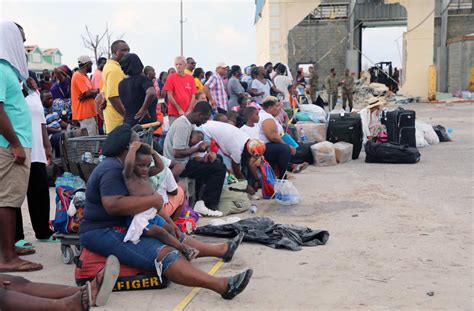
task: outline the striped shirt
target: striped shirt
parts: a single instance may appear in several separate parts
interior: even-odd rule
[[[217,74],[213,74],[210,78],[205,84],[210,89],[210,93],[212,97],[217,103],[217,107],[222,109],[226,111],[228,110],[228,99],[224,82],[221,76]]]
[[[51,109],[44,108],[44,113],[46,121],[46,127],[48,128],[59,129],[61,126],[60,122],[61,120],[57,112],[56,112]]]

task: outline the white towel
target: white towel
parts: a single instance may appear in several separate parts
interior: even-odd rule
[[[131,241],[136,245],[140,240],[140,238],[143,233],[143,231],[148,224],[150,220],[156,216],[157,212],[156,208],[151,208],[147,210],[135,215],[133,218],[131,223],[127,231],[127,233],[124,239],[124,242]]]

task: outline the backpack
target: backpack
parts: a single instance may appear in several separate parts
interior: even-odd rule
[[[273,196],[274,192],[274,186],[277,178],[276,177],[274,172],[269,163],[265,160],[264,160],[260,167],[260,177],[262,188],[262,195],[264,199],[269,199]]]
[[[77,233],[84,214],[85,200],[85,183],[81,178],[66,172],[63,176],[57,178],[56,185],[56,207],[55,218],[53,222],[53,225],[55,232],[66,234],[73,233]]]

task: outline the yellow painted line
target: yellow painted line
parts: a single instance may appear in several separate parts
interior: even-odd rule
[[[198,287],[194,287],[176,306],[173,310],[174,311],[183,311],[186,307],[199,292],[202,289]],[[214,265],[208,272],[209,275],[214,275],[224,263],[222,260],[217,261]]]

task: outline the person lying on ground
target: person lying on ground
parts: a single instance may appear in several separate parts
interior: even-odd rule
[[[180,242],[181,237],[181,233],[177,227],[168,215],[164,214],[160,217],[162,204],[135,215],[130,221],[129,227],[123,242],[131,241],[136,244],[142,235],[155,238],[167,245],[179,250],[189,261],[193,259],[198,255],[199,251]],[[123,174],[129,194],[133,196],[146,196],[153,195],[155,192],[153,185],[148,178],[157,174],[165,168],[157,152],[147,145],[136,141],[131,144],[125,160]],[[150,167],[153,158],[154,162],[154,166]],[[163,219],[167,217],[168,222]]]
[[[5,311],[12,310],[25,310],[34,311],[38,310],[59,311],[68,310],[75,311],[88,310],[93,306],[102,306],[106,304],[112,291],[119,274],[120,264],[115,256],[109,256],[103,269],[99,271],[93,280],[80,287],[43,283],[32,282],[22,277],[5,274],[0,274],[0,309]]]
[[[136,268],[149,271],[156,271],[159,276],[163,275],[170,281],[187,286],[206,288],[218,293],[225,299],[231,299],[242,292],[250,281],[253,272],[251,268],[244,272],[231,277],[214,277],[196,268],[175,249],[152,237],[142,237],[137,244],[122,241],[126,233],[126,222],[127,218],[156,206],[161,206],[163,201],[160,195],[156,193],[146,196],[133,196],[129,195],[122,173],[128,147],[137,137],[133,136],[129,125],[125,124],[118,127],[108,135],[103,144],[103,153],[106,157],[94,170],[88,180],[86,192],[86,202],[84,210],[84,217],[80,227],[79,233],[81,244],[89,250],[103,256],[114,255],[119,259],[121,263]],[[216,257],[221,258],[226,262],[232,259],[243,237],[243,233],[226,243],[216,244],[203,243],[189,236],[185,237],[184,243],[199,250],[199,257]],[[196,123],[205,122],[210,114],[210,106],[206,103],[209,107],[205,114],[190,115],[191,120]],[[178,119],[171,127],[180,125]],[[201,109],[199,102],[196,109]]]

